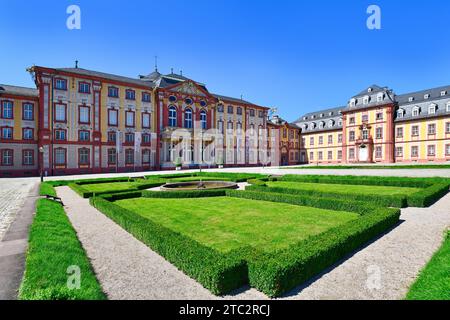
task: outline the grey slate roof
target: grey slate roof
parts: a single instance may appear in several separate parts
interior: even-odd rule
[[[38,91],[37,89],[24,87],[15,86],[0,84],[0,95],[5,94],[18,95],[22,96],[37,97],[38,95]]]
[[[388,88],[386,87],[382,87],[375,84],[371,85],[373,86],[367,87],[372,89],[371,93],[370,91],[369,93],[367,89],[362,91],[356,95],[351,98],[356,98],[365,96],[369,94],[372,94],[388,90]]]
[[[342,116],[339,112],[347,107],[343,106],[342,107],[338,107],[326,109],[315,112],[308,113],[298,119],[294,123],[297,127],[301,128],[303,133],[319,132],[336,130],[342,128],[342,125],[339,125],[339,121]],[[329,124],[330,120],[332,120],[333,124],[330,128]],[[314,122],[315,127],[311,126]],[[323,127],[319,126],[322,122]],[[305,125],[307,126],[305,129]]]
[[[141,86],[145,86],[151,88],[155,87],[153,83],[148,81],[144,81],[140,79],[131,78],[112,74],[89,70],[81,68],[57,68],[56,70],[78,74],[82,75],[91,76],[123,82],[134,84]]]

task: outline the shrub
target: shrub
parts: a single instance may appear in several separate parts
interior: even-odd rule
[[[23,300],[71,300],[106,299],[96,278],[89,261],[78,239],[75,231],[71,225],[61,205],[53,201],[45,199],[38,200],[36,215],[30,230],[29,245],[26,260],[25,272],[19,292],[19,298]],[[75,265],[80,268],[82,276],[81,288],[72,290],[67,287],[67,267]]]
[[[227,254],[223,254],[209,247],[203,245],[194,240],[143,217],[133,212],[120,207],[100,197],[90,198],[91,203],[98,209],[133,235],[138,239],[147,245],[189,276],[195,279],[214,294],[220,295],[241,287],[248,282],[248,275],[247,266],[243,258],[247,249],[237,250]]]
[[[160,192],[148,191],[143,191],[141,196],[148,198],[192,198],[211,197],[226,196],[226,189],[220,189],[218,190],[203,190],[181,191]]]
[[[445,195],[446,195],[449,190],[449,183],[438,183],[419,191],[407,196],[408,206],[413,207],[426,207],[430,206]]]
[[[378,206],[396,207],[401,208],[406,207],[407,203],[407,197],[402,195],[373,195],[349,193],[340,193],[326,192],[314,190],[302,190],[290,188],[276,187],[264,187],[251,185],[253,186],[246,187],[246,190],[255,191],[277,193],[306,196],[311,196],[323,199],[323,198],[344,199],[352,199],[352,200],[368,202]]]
[[[165,183],[164,182],[156,181],[148,181],[140,183],[135,183],[133,187],[131,187],[121,190],[113,190],[115,191],[107,190],[99,192],[93,192],[88,190],[81,185],[77,183],[70,183],[69,186],[70,187],[82,197],[85,198],[89,198],[93,196],[98,196],[108,194],[125,193],[147,189],[156,187],[160,186]]]
[[[284,250],[273,253],[262,253],[251,256],[248,262],[250,285],[256,288],[271,297],[278,297],[318,274],[344,257],[397,223],[400,215],[400,209],[380,208],[374,212],[363,216],[359,219],[352,221],[297,243]]]
[[[264,182],[262,179],[249,179],[247,182],[252,185],[261,186],[266,186],[265,180]]]

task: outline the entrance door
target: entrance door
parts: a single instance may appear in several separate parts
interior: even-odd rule
[[[367,162],[368,160],[368,149],[365,145],[361,145],[359,151],[359,161],[362,162]]]

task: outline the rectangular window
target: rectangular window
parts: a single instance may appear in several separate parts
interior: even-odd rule
[[[255,115],[255,110],[254,109],[250,109],[249,111],[250,117],[254,117]]]
[[[89,124],[90,122],[90,107],[86,106],[79,106],[79,123],[82,124]]]
[[[310,160],[314,160],[314,153],[312,152],[310,152]]]
[[[368,140],[369,138],[369,133],[368,129],[363,129],[362,134],[362,139],[364,140]]]
[[[411,132],[412,136],[419,136],[419,126],[415,125],[417,126],[412,126]]]
[[[369,119],[367,114],[363,114],[365,115],[362,115],[362,121],[364,122],[368,122]]]
[[[436,125],[434,124],[429,124],[428,127],[428,135],[434,135],[436,132]]]
[[[403,157],[403,147],[396,147],[396,152],[395,150],[396,154],[396,157]]]
[[[375,151],[375,157],[378,158],[382,158],[382,147],[380,146],[376,146]]]
[[[314,137],[310,137],[310,146],[314,146]]]
[[[332,135],[328,135],[328,144],[333,144],[333,136]]]
[[[129,100],[135,100],[135,91],[133,90],[128,89],[127,91],[126,89],[126,99]]]
[[[65,141],[66,139],[66,130],[58,129],[57,128],[54,132],[54,139],[58,141]]]
[[[90,132],[85,130],[80,130],[79,133],[79,141],[81,141],[85,142],[90,141]]]
[[[125,152],[125,164],[129,165],[134,164],[134,150],[132,149],[126,149]]]
[[[116,132],[110,131],[112,132],[108,132],[108,142],[116,142],[117,135]]]
[[[150,114],[148,113],[143,113],[142,116],[142,128],[150,128]]]
[[[150,164],[151,155],[151,151],[146,149],[142,151],[142,163],[145,164]]]
[[[343,139],[343,135],[341,134],[339,134],[338,137],[338,143],[342,143]]]
[[[319,161],[323,160],[323,153],[324,152],[320,151],[318,153],[318,160],[321,160]]]
[[[60,90],[66,91],[67,89],[67,80],[59,78],[56,78],[55,81],[55,89]]]
[[[383,113],[377,113],[376,116],[376,120],[383,120]]]
[[[117,149],[112,148],[108,149],[108,155],[107,157],[108,161],[108,165],[114,165],[116,164],[116,160],[117,156],[116,150]]]
[[[142,95],[142,101],[145,102],[151,102],[151,95],[149,93],[145,92],[143,92]]]
[[[135,113],[132,111],[127,111],[125,112],[126,120],[126,126],[129,127],[134,127],[135,125]]]
[[[23,150],[22,153],[22,161],[23,165],[27,166],[31,166],[34,165],[34,151],[32,150]]]
[[[351,124],[355,124],[355,117],[350,117],[349,122]]]
[[[23,128],[22,130],[23,140],[33,140],[34,136],[33,131],[35,131],[31,128]]]
[[[125,136],[125,142],[128,143],[133,143],[134,141],[134,135],[135,137],[134,133],[126,133]]]
[[[435,156],[435,151],[436,153],[435,146],[436,145],[428,145],[427,150],[428,157],[429,156]]]
[[[383,128],[379,127],[377,128],[376,129],[376,139],[382,139],[383,137]]]
[[[450,122],[447,122],[445,126],[446,129],[445,130],[446,133],[450,133]]]
[[[58,122],[66,122],[66,105],[64,104],[55,104],[55,121]]]
[[[450,156],[450,144],[447,144],[445,147],[445,152],[446,156]]]
[[[89,165],[90,163],[90,150],[86,148],[81,148],[83,149],[79,149],[79,165]]]
[[[143,144],[147,144],[147,145],[151,143],[151,135],[149,134],[142,134],[142,142]]]
[[[355,141],[355,133],[354,131],[350,131],[349,136],[349,141],[351,142]]]
[[[349,159],[355,159],[355,150],[354,148],[350,148],[349,151]]]
[[[1,165],[4,166],[13,166],[13,153],[14,151],[10,149],[5,149],[1,150]]]
[[[13,119],[13,102],[11,101],[2,101],[2,118],[7,119]]]
[[[22,114],[23,120],[31,121],[34,120],[34,104],[30,103],[23,103],[22,108]]]
[[[242,115],[242,108],[241,107],[237,107],[237,113],[236,111],[237,115]]]
[[[111,126],[117,126],[118,124],[118,110],[109,109],[108,112],[108,125]]]
[[[56,150],[55,148],[55,164],[58,165],[66,165],[66,149],[61,148],[57,148]]]
[[[263,118],[264,116],[264,112],[263,111],[259,111],[258,114],[259,118]]]
[[[398,129],[397,127],[396,133],[396,137],[399,138],[403,138],[403,131],[404,133],[403,127],[399,127]]]
[[[9,127],[3,127],[1,133],[1,138],[4,140],[12,140],[13,138],[13,128]]]
[[[229,114],[233,114],[234,110],[233,106],[228,106],[227,109],[227,113]]]
[[[342,160],[342,150],[338,150],[338,156],[337,154],[338,160]]]
[[[414,157],[418,157],[418,146],[412,146],[411,149],[411,156]]]
[[[224,128],[223,121],[219,120],[218,123],[218,127],[219,133],[223,134],[224,132]]]
[[[108,97],[117,98],[119,97],[119,89],[116,87],[108,87]]]
[[[323,145],[323,136],[319,136],[319,145]]]
[[[90,84],[85,82],[79,82],[79,93],[90,94]]]
[[[332,160],[333,156],[332,157],[333,152],[332,151],[328,151],[328,160]]]

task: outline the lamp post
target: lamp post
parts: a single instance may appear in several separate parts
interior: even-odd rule
[[[40,180],[42,183],[44,179],[43,178],[44,173],[43,166],[44,161],[43,160],[44,149],[41,145],[41,147],[39,147],[39,152],[41,161],[40,162]]]

